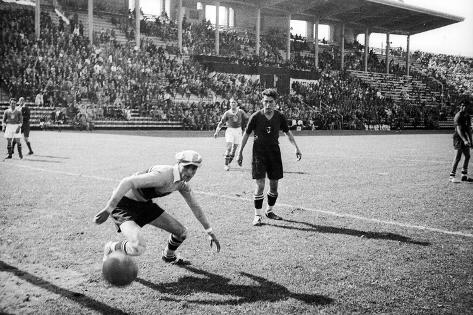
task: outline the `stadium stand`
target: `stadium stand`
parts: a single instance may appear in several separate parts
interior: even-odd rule
[[[250,114],[259,108],[258,93],[262,88],[276,84],[285,101],[281,109],[290,119],[291,127],[297,130],[306,129],[439,128],[452,128],[451,118],[456,100],[466,94],[472,95],[471,75],[473,64],[471,58],[438,55],[415,52],[411,57],[412,75],[406,77],[402,59],[407,53],[398,48],[391,49],[390,73],[386,74],[385,55],[373,50],[369,52],[368,72],[362,71],[364,46],[357,42],[346,43],[344,52],[346,72],[340,70],[339,58],[342,52],[339,45],[321,41],[317,68],[313,52],[314,44],[298,35],[291,36],[291,60],[284,60],[284,34],[275,30],[261,37],[260,56],[255,55],[255,32],[251,29],[222,27],[220,31],[221,48],[218,57],[214,52],[215,30],[208,20],[195,23],[183,21],[183,54],[177,48],[177,22],[164,14],[159,17],[148,17],[141,21],[142,40],[140,50],[135,46],[133,30],[135,12],[122,16],[113,12],[101,13],[94,17],[94,45],[90,45],[87,36],[87,9],[72,1],[59,1],[60,6],[55,6],[52,1],[42,4],[40,41],[34,39],[34,7],[0,2],[0,13],[2,30],[1,91],[2,100],[22,96],[31,102],[33,129],[47,124],[51,128],[75,128],[93,121],[94,128],[177,128],[212,130],[218,122],[219,116],[227,107],[226,100],[233,95]],[[64,112],[65,123],[57,124],[50,114],[59,110]],[[38,91],[43,91],[44,104],[34,104]]]

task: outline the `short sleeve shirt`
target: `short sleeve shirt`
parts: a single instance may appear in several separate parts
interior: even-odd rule
[[[16,108],[13,110],[10,109],[12,108],[7,108],[4,113],[3,122],[6,124],[22,124],[23,120],[23,118],[21,112],[18,108]]]
[[[464,112],[459,112],[455,115],[454,120],[454,127],[459,126],[463,129],[465,130],[467,127],[471,127],[471,119],[470,115]],[[455,133],[457,133],[456,128],[455,129]]]
[[[248,135],[254,132],[254,146],[273,146],[279,144],[278,140],[280,131],[287,133],[289,130],[286,117],[283,114],[276,110],[273,111],[273,116],[268,120],[264,114],[263,110],[259,110],[250,117],[245,131]]]
[[[234,128],[241,128],[243,121],[244,112],[240,109],[237,109],[236,113],[233,113],[231,109],[225,112],[222,118],[222,122],[226,122],[227,126],[227,127]]]

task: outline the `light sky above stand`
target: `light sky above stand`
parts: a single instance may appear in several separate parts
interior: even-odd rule
[[[404,0],[405,4],[411,5],[440,12],[463,17],[465,21],[411,36],[410,47],[410,51],[421,50],[421,51],[473,57],[473,0]],[[157,14],[159,11],[160,1],[154,0],[141,0],[141,6],[145,14]],[[385,34],[372,33],[370,37],[370,47],[384,48],[386,44],[386,39]],[[396,35],[390,35],[391,46],[406,49],[406,36]],[[294,34],[306,34],[305,23],[298,23],[301,21],[293,21],[291,24]],[[320,25],[319,34],[319,38],[328,38],[328,27]],[[359,35],[358,40],[364,45],[364,35]],[[134,5],[134,0],[130,0],[130,5]],[[212,19],[215,20],[215,17],[207,17]]]

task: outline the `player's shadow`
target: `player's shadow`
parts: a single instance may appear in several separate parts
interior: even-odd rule
[[[244,168],[240,167],[236,168],[230,168],[229,172],[230,171],[239,172],[251,172],[251,169]],[[305,175],[309,174],[310,173],[299,171],[285,171],[282,173],[286,174],[290,174]]]
[[[70,157],[55,156],[47,155],[42,155],[34,154],[33,156],[48,158],[61,159],[70,159]]]
[[[89,310],[96,311],[103,314],[127,314],[123,311],[112,307],[78,292],[75,292],[58,286],[52,283],[34,275],[10,265],[0,260],[0,272],[6,272],[10,273],[15,276],[36,286],[58,295],[60,295],[76,303],[81,305]]]
[[[429,246],[432,244],[428,242],[414,240],[408,237],[393,233],[387,232],[377,232],[357,230],[352,229],[329,226],[320,225],[299,221],[292,220],[288,220],[284,219],[283,222],[293,223],[301,225],[308,226],[308,228],[299,226],[293,226],[270,223],[264,223],[264,224],[286,229],[291,229],[310,232],[342,234],[353,236],[362,237],[368,239],[376,239],[396,241],[412,244],[424,246]]]
[[[158,291],[164,294],[168,294],[186,297],[195,293],[205,292],[222,296],[227,296],[227,299],[203,299],[193,300],[185,299],[189,303],[219,305],[240,305],[243,303],[253,303],[259,301],[273,302],[293,298],[308,304],[321,305],[326,305],[332,303],[334,299],[316,294],[304,294],[294,293],[290,291],[284,286],[261,277],[244,272],[239,273],[243,276],[248,278],[257,283],[254,285],[231,284],[231,279],[212,273],[189,266],[181,266],[185,269],[203,277],[189,276],[180,277],[176,282],[168,283],[155,283],[139,278],[136,281],[150,288]],[[183,299],[162,296],[161,300],[179,302]]]
[[[33,158],[26,158],[23,160],[30,162],[36,162],[53,163],[63,163],[62,161],[52,160],[41,159]]]

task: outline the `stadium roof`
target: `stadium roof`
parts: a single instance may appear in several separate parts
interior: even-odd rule
[[[432,10],[406,4],[400,1],[386,0],[240,0],[238,1],[228,0],[221,3],[239,3],[245,5],[261,8],[262,14],[279,15],[291,14],[291,18],[299,20],[313,21],[314,17],[319,17],[321,23],[325,24],[330,23],[339,23],[344,22],[347,27],[351,27],[357,32],[364,32],[367,26],[371,32],[381,33],[402,34],[400,35],[416,34],[463,21],[464,18]]]

